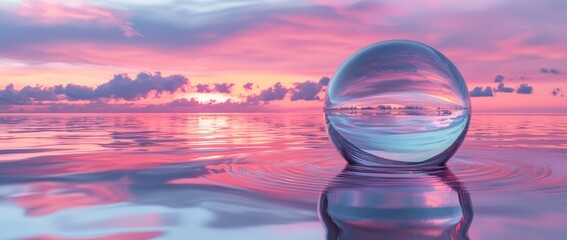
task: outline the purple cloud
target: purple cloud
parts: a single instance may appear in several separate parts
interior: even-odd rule
[[[552,92],[550,93],[554,96],[559,96],[559,94],[562,98],[564,95],[561,89],[559,88],[554,88]]]
[[[247,91],[248,91],[252,90],[253,87],[253,83],[251,82],[249,82],[245,84],[244,83],[243,88]]]
[[[68,84],[62,89],[62,93],[70,100],[93,100],[97,98],[94,89],[90,87],[73,84]],[[57,86],[58,88],[62,86]],[[59,92],[59,90],[56,91]]]
[[[209,88],[211,87],[207,84],[197,84],[196,86],[198,94],[199,93],[210,93],[213,91]]]
[[[26,86],[20,90],[16,90],[13,84],[8,84],[4,90],[0,90],[0,104],[15,105],[31,104],[36,101],[55,101],[59,100],[56,91],[54,87],[30,86]]]
[[[470,96],[473,97],[492,97],[494,96],[493,91],[491,87],[488,86],[484,88],[484,91],[482,87],[476,87],[470,92]]]
[[[19,91],[19,92],[23,97],[33,101],[54,101],[58,100],[57,94],[55,94],[54,89],[55,88],[47,88],[39,86],[31,87],[33,86],[27,86],[23,88]]]
[[[525,84],[522,84],[517,88],[516,93],[521,94],[532,94],[533,92],[533,87],[528,85],[528,84],[523,83]]]
[[[504,78],[505,77],[501,75],[497,75],[495,78],[494,82],[501,82],[499,83],[503,82]]]
[[[12,84],[8,85],[4,90],[0,90],[0,104],[29,104],[39,101],[57,101],[64,98],[71,101],[78,100],[120,99],[131,101],[146,98],[151,94],[158,96],[163,93],[173,93],[177,91],[183,91],[185,86],[189,83],[188,79],[182,75],[173,75],[164,77],[158,72],[154,74],[142,72],[138,74],[136,78],[132,79],[126,74],[116,74],[113,79],[95,88],[74,84],[68,84],[64,87],[59,85],[53,87],[27,86],[17,91]]]
[[[222,93],[230,93],[232,92],[232,88],[236,85],[233,83],[219,83],[221,84],[215,83],[214,86],[214,88],[217,92]]]
[[[316,82],[311,81],[307,81],[305,82],[299,83],[295,83],[293,88],[291,90],[291,101],[302,100],[308,100],[306,101],[315,100],[320,100],[320,97],[316,95],[322,90],[322,85]]]
[[[246,102],[251,103],[257,103],[261,101],[266,102],[277,100],[283,100],[286,94],[288,93],[289,89],[284,87],[283,86],[280,82],[279,82],[268,88],[269,89],[262,90],[260,94],[256,95],[252,95],[248,96]]]
[[[562,74],[559,70],[551,68],[552,69],[542,68],[541,67],[540,72],[546,74],[550,73],[548,74],[558,75]]]
[[[508,87],[505,86],[504,83],[501,82],[498,86],[498,87],[494,89],[494,92],[499,92],[512,93],[516,90],[514,88]]]
[[[152,93],[159,95],[165,92],[172,93],[183,89],[189,82],[185,76],[181,75],[172,75],[164,77],[158,72],[154,73],[154,74],[142,72],[137,75],[136,79],[132,79],[126,74],[118,74],[110,81],[99,86],[95,90],[95,95],[98,97],[121,99],[130,100],[135,100],[147,97],[150,93]]]
[[[319,85],[323,86],[327,86],[330,81],[330,78],[328,77],[323,77],[319,80],[318,84],[319,82]]]
[[[0,104],[24,104],[28,102],[29,100],[20,95],[18,90],[15,89],[13,84],[10,84],[6,86],[4,90],[0,90]]]
[[[208,84],[197,84],[196,87],[197,92],[202,93],[210,93],[214,92],[223,93],[232,93],[232,88],[236,85],[233,83],[215,83],[212,87]]]

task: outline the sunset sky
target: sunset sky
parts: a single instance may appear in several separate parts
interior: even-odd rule
[[[410,1],[330,1],[246,0],[224,1],[200,0],[149,0],[145,1],[121,0],[62,1],[47,0],[5,0],[0,3],[0,112],[37,111],[67,112],[71,111],[129,111],[136,108],[146,111],[202,111],[206,112],[299,110],[320,109],[326,84],[340,64],[354,52],[372,43],[392,39],[406,39],[422,42],[442,52],[459,68],[471,92],[473,110],[480,112],[567,112],[567,13],[567,1],[557,0],[529,1],[508,0],[444,1],[438,0]]]

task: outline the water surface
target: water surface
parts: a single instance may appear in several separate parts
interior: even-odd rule
[[[464,239],[468,236],[472,239],[566,239],[567,232],[567,115],[473,115],[468,135],[463,145],[445,168],[422,172],[387,172],[345,168],[345,162],[327,138],[322,114],[78,114],[0,115],[0,239],[307,239],[367,239],[370,235],[375,239],[402,238],[441,239],[445,238]]]

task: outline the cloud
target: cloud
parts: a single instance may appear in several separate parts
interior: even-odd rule
[[[90,87],[73,84],[68,84],[63,88],[62,93],[70,100],[93,100],[97,98],[94,89]]]
[[[0,90],[0,104],[30,104],[41,101],[58,101],[64,99],[72,101],[79,100],[89,100],[112,99],[117,100],[122,99],[130,101],[146,98],[152,94],[158,96],[164,93],[173,93],[179,91],[184,91],[184,87],[190,83],[184,75],[172,75],[164,77],[158,72],[153,74],[142,72],[137,75],[135,79],[131,79],[127,74],[116,74],[113,79],[94,88],[75,84],[67,84],[66,86],[58,85],[53,87],[31,86],[26,86],[20,90],[16,90],[12,84],[8,85],[4,90]]]
[[[232,92],[232,88],[236,85],[233,83],[215,83],[212,87],[208,84],[197,84],[196,87],[197,92],[202,93],[210,93],[214,92],[223,93],[228,93],[228,94]]]
[[[554,88],[552,92],[550,93],[554,96],[559,96],[564,97],[563,91],[559,88]]]
[[[293,88],[291,90],[291,101],[301,100],[305,100],[309,101],[314,100],[320,100],[320,97],[316,95],[322,90],[322,85],[317,82],[311,81],[307,81],[305,82],[299,83],[295,83]]]
[[[183,98],[181,99],[177,99],[165,105],[167,105],[173,107],[186,107],[197,106],[201,104],[201,103],[194,98],[189,99]]]
[[[532,94],[533,92],[533,87],[528,85],[529,84],[522,84],[517,88],[516,93],[521,94]]]
[[[316,100],[320,100],[319,93],[324,90],[327,85],[328,85],[330,80],[329,77],[323,77],[317,82],[313,81],[309,81],[301,82],[294,83],[294,87],[290,89],[291,97],[291,101],[304,100],[309,101]]]
[[[541,73],[548,74],[558,75],[562,74],[559,70],[551,68],[549,69],[545,68],[541,68],[540,71]]]
[[[247,97],[246,102],[251,103],[257,103],[261,101],[266,102],[277,100],[283,100],[286,94],[288,93],[289,89],[284,87],[283,86],[280,82],[275,83],[273,86],[261,91],[260,94],[256,95],[251,95]]]
[[[252,90],[253,87],[253,83],[251,82],[249,82],[245,84],[244,83],[243,88],[247,91],[248,91]]]
[[[142,3],[129,1],[122,2],[113,0],[113,5],[97,0],[96,7],[111,6],[115,9],[102,9],[111,13],[109,19],[120,19],[109,24],[101,24],[99,14],[84,13],[95,20],[76,20],[54,25],[48,25],[26,20],[32,16],[19,16],[9,9],[0,12],[0,47],[3,57],[25,61],[52,61],[70,63],[84,63],[170,70],[186,66],[207,66],[193,73],[199,75],[230,69],[238,72],[249,70],[270,72],[276,74],[318,74],[332,71],[350,54],[370,43],[393,38],[405,38],[423,42],[441,49],[454,61],[470,66],[464,69],[463,75],[473,75],[470,79],[482,79],[487,68],[497,68],[497,61],[509,61],[514,65],[522,66],[528,56],[534,56],[539,66],[545,66],[551,61],[563,61],[566,55],[564,42],[567,38],[560,27],[541,28],[564,22],[567,15],[562,14],[562,8],[554,7],[556,0],[545,0],[536,6],[527,2],[516,3],[510,1],[499,3],[465,4],[471,8],[462,13],[463,5],[444,2],[433,4],[396,1],[375,2],[369,1],[347,1],[329,5],[316,2],[278,1],[272,4],[260,4],[254,1],[208,4],[204,1],[153,1],[152,7]],[[118,28],[124,21],[134,24],[137,31],[145,36],[128,40]],[[486,32],[487,23],[501,26],[500,31]],[[295,38],[277,37],[283,32]],[[532,38],[548,39],[545,44]],[[417,9],[428,9],[432,11],[421,12]],[[121,16],[116,9],[124,9]],[[481,37],[487,41],[473,41]],[[191,52],[191,57],[187,58],[187,52]],[[451,23],[447,23],[446,19],[452,19]]]
[[[232,89],[235,85],[234,83],[219,83],[221,84],[215,83],[214,86],[214,88],[217,92],[222,93],[231,93]]]
[[[29,101],[29,99],[25,99],[22,95],[20,95],[18,90],[15,90],[14,85],[10,84],[6,86],[4,90],[0,90],[0,104],[23,104]]]
[[[56,92],[54,87],[30,86],[26,86],[20,90],[16,90],[13,84],[8,84],[4,90],[0,90],[0,104],[7,104],[18,105],[29,104],[38,101],[55,101],[59,100],[58,94]]]
[[[127,20],[129,14],[126,12],[101,8],[92,5],[87,2],[71,1],[67,4],[38,0],[24,0],[19,5],[15,11],[16,15],[22,18],[27,22],[33,22],[44,25],[53,25],[76,24],[80,22],[88,24],[98,24],[118,27],[126,37],[142,36],[134,30],[132,23]]]
[[[38,86],[33,87],[31,86],[27,86],[23,88],[18,92],[24,97],[32,101],[55,101],[59,99],[54,91],[54,88],[49,88]]]
[[[159,96],[159,95],[165,92],[169,93],[173,93],[179,90],[184,90],[183,88],[189,83],[188,79],[182,75],[172,75],[164,77],[158,72],[154,73],[154,74],[142,72],[137,75],[136,79],[132,79],[126,74],[118,74],[110,81],[99,86],[95,90],[96,97],[111,98],[129,100],[135,100],[147,97],[151,92]]]
[[[504,83],[500,82],[500,83],[497,88],[494,89],[494,92],[499,92],[512,93],[516,90],[514,88],[508,87],[505,86]]]
[[[211,87],[207,84],[197,84],[196,86],[197,92],[202,93],[210,93],[213,91],[209,88]]]
[[[501,75],[497,75],[495,78],[494,82],[503,82],[504,78],[505,77]]]
[[[488,87],[485,87],[483,91],[482,87],[476,87],[470,92],[470,96],[473,97],[492,97],[494,96],[493,91],[491,87],[487,86]]]
[[[329,84],[330,80],[330,78],[328,77],[323,77],[319,80],[318,84],[319,82],[319,85],[323,86],[327,86]]]

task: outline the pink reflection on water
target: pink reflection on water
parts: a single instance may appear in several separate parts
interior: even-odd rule
[[[42,182],[32,183],[25,185],[26,192],[15,196],[10,199],[20,207],[26,210],[25,214],[31,217],[48,215],[61,210],[91,206],[103,205],[128,201],[131,197],[126,188],[126,184],[119,181],[112,182],[99,182],[82,184],[58,182]]]
[[[317,221],[317,200],[320,194],[344,167],[345,163],[327,139],[321,114],[154,114],[46,115],[0,115],[0,198],[6,207],[0,220],[2,233],[14,239],[63,239],[67,236],[97,239],[150,239],[184,229],[183,222],[199,222],[199,230],[217,232],[217,228],[242,222],[241,231],[227,233],[226,237],[253,229],[263,229],[268,223],[282,230],[282,237]],[[475,217],[469,232],[475,239],[490,239],[486,232],[493,232],[502,238],[529,236],[526,230],[549,238],[566,233],[557,221],[567,215],[562,207],[567,190],[567,168],[564,161],[567,157],[567,115],[473,115],[469,136],[459,151],[447,164],[471,195]],[[431,192],[444,194],[415,194],[425,206],[434,207],[453,202],[446,186],[432,184]],[[36,229],[40,232],[17,233],[11,223],[31,229],[38,224],[58,226],[51,229]],[[80,219],[97,215],[106,220],[87,219],[80,225],[66,225],[58,216]],[[190,215],[187,210],[203,208],[207,215]],[[22,215],[8,215],[8,210],[22,210]],[[185,219],[172,223],[166,219],[168,214],[174,215],[173,219]],[[130,211],[127,206],[138,207]],[[293,235],[298,239],[311,239]],[[104,229],[115,232],[98,232]],[[104,207],[114,207],[105,212]],[[265,239],[267,235],[256,235]]]

